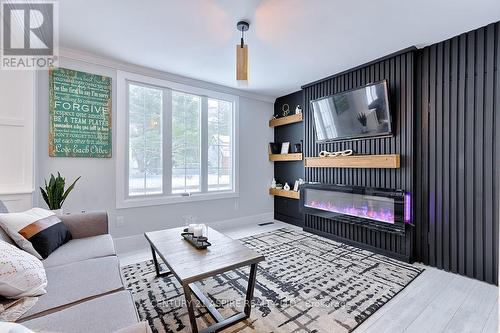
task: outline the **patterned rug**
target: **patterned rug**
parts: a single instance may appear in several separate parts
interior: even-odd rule
[[[224,330],[224,332],[311,332],[350,332],[392,298],[423,271],[418,267],[308,233],[285,228],[241,239],[241,242],[265,256],[267,260],[259,264],[251,318]],[[152,260],[122,267],[122,272],[127,288],[131,291],[141,319],[147,320],[154,332],[190,332],[189,320],[181,286],[173,276],[156,278]],[[198,283],[200,287],[217,308],[226,318],[242,310],[247,285],[248,267],[216,276]],[[195,310],[199,330],[215,322],[199,303]]]

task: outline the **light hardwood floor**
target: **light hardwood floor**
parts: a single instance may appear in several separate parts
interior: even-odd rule
[[[447,332],[495,333],[499,332],[498,327],[499,309],[498,305],[499,295],[498,287],[455,274],[436,269],[432,267],[421,265],[426,270],[390,301],[371,316],[354,331],[355,333],[408,332],[422,333]],[[252,225],[247,225],[243,227],[231,227],[218,230],[233,238],[237,239],[284,227],[289,228],[296,228],[283,222],[275,221],[274,224],[264,226]],[[147,249],[120,255],[120,263],[124,265],[151,259],[151,254]]]

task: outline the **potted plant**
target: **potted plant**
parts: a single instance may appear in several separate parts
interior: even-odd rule
[[[56,178],[52,173],[49,182],[45,181],[45,189],[39,187],[43,198],[48,205],[49,209],[59,214],[62,214],[62,206],[68,195],[73,190],[76,183],[81,177],[78,177],[65,191],[65,178],[62,178],[58,171]]]

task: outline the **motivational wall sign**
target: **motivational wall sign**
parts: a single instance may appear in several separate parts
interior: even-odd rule
[[[55,68],[50,70],[49,77],[50,111],[49,146],[49,155],[53,157],[77,157],[110,158],[112,154],[112,112],[111,89],[111,78],[107,77],[63,68]]]

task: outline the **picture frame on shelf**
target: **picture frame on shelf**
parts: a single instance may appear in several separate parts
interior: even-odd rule
[[[302,143],[297,143],[295,144],[294,145],[294,153],[302,153]]]
[[[281,145],[281,152],[279,153],[284,154],[288,154],[290,149],[290,142],[283,142]]]
[[[281,153],[282,145],[281,143],[276,143],[272,142],[270,143],[269,144],[269,153],[272,154],[279,154]]]

